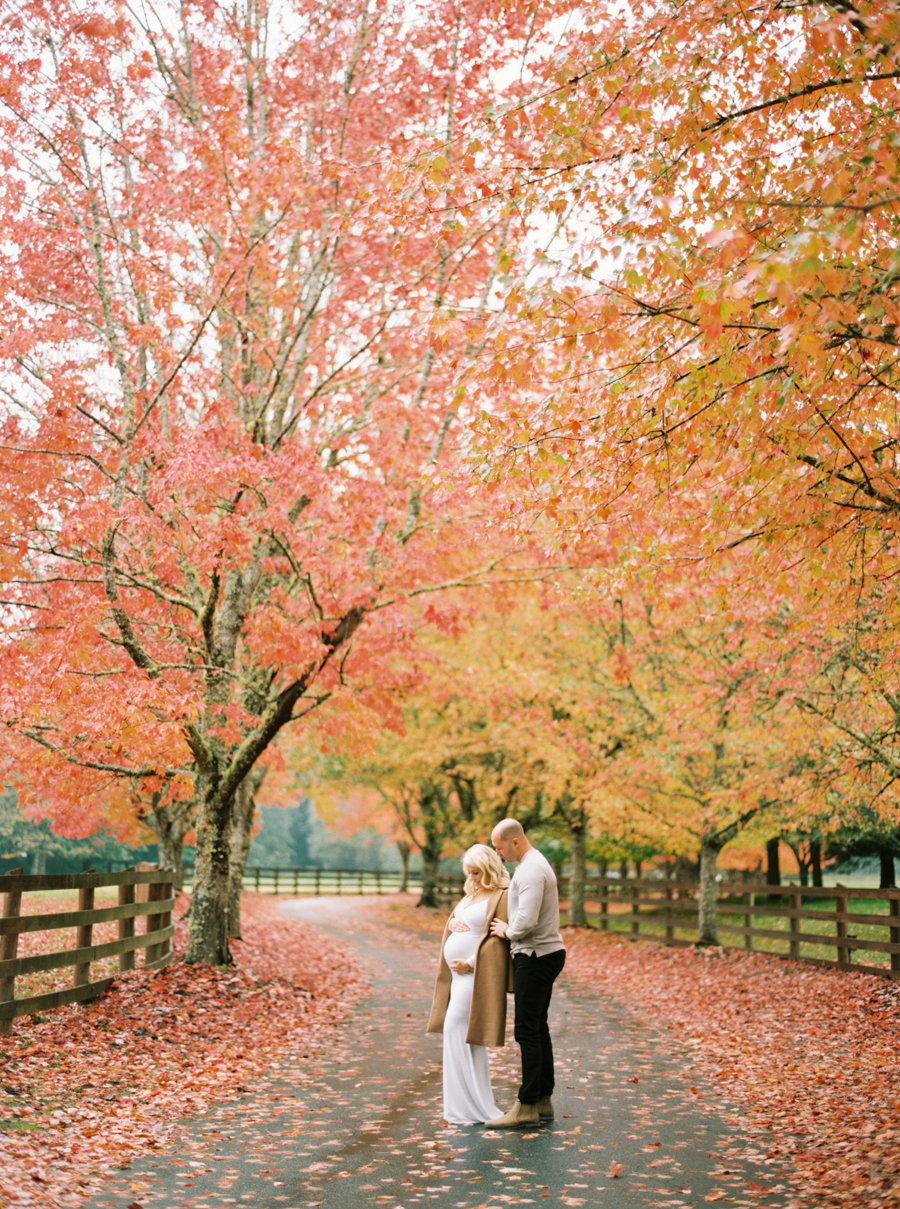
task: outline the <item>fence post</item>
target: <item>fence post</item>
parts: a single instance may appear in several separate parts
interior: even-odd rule
[[[746,909],[744,916],[744,927],[751,930],[753,926],[752,908],[754,904],[754,896],[752,892],[744,894],[744,901]],[[753,943],[753,938],[749,931],[745,934],[744,941],[744,947],[747,952],[752,951]]]
[[[174,935],[159,946],[159,957],[164,957],[173,951],[174,945]],[[170,882],[165,882],[161,884],[161,899],[170,899],[173,895],[174,884]],[[160,914],[159,919],[159,928],[166,928],[172,923],[172,911],[170,909]]]
[[[318,867],[315,870],[315,895],[318,896],[320,895],[320,891],[321,871]]]
[[[22,894],[21,890],[6,892],[3,897],[3,908],[0,918],[9,919],[18,917],[20,913]],[[0,960],[13,960],[17,957],[19,933],[13,932],[0,936]],[[15,975],[0,977],[0,1002],[15,999],[14,989]],[[0,1020],[0,1035],[12,1035],[12,1017]],[[24,866],[10,871],[11,876],[24,874]]]
[[[127,917],[118,920],[118,940],[126,940],[132,938],[135,934],[135,916]],[[118,886],[118,902],[120,906],[129,905],[135,903],[135,884]],[[135,951],[133,950],[120,954],[119,961],[119,969],[121,973],[135,968]]]
[[[640,895],[640,887],[637,885],[631,887],[632,911],[633,916],[637,916],[640,913],[638,900]],[[631,934],[635,936],[639,935],[639,919],[633,918],[631,922]]]
[[[796,936],[800,929],[800,920],[797,913],[802,907],[802,895],[797,891],[792,891],[790,895],[790,920],[789,922],[791,937],[789,944],[790,948],[790,958],[795,959],[800,959],[800,943]]]
[[[836,897],[836,913],[846,915],[848,908],[848,896],[839,892],[846,889],[838,883]],[[837,951],[839,964],[846,965],[851,963],[851,952],[848,946],[839,945]],[[836,923],[836,934],[838,940],[847,939],[847,921],[838,919]]]
[[[342,892],[342,870],[338,868],[337,873],[337,886],[336,893],[341,896]]]
[[[376,893],[381,896],[382,893],[381,878],[381,874],[380,870],[375,870],[376,888]]]
[[[90,946],[92,942],[93,924],[89,923],[76,927],[76,949]],[[73,986],[78,986],[86,984],[90,981],[90,962],[76,964],[73,968]],[[95,892],[93,887],[79,889],[78,910],[92,910],[94,905]],[[85,872],[94,872],[94,870],[89,870]]]
[[[358,894],[361,895],[364,893],[363,880],[363,870],[357,871]]]
[[[279,870],[277,866],[274,870],[273,894],[277,896],[279,893]]]
[[[608,885],[604,879],[600,887],[600,930],[604,931],[608,930]]]
[[[161,953],[162,946],[155,944],[145,946],[144,959],[144,966],[149,965],[157,960]],[[155,903],[160,901],[162,897],[163,884],[159,882],[153,882],[148,885],[148,903]],[[146,935],[161,928],[162,914],[157,913],[146,915]]]
[[[294,867],[293,874],[293,892],[296,897],[298,893],[299,869]]]
[[[258,893],[260,889],[260,867],[255,867],[254,870],[255,878],[254,891]]]
[[[665,936],[667,945],[673,944],[674,940],[674,892],[672,886],[667,886],[665,890]]]
[[[900,945],[900,898],[896,892],[889,897],[889,914],[892,921],[890,929],[890,940],[893,945]],[[890,964],[892,978],[900,978],[900,953],[893,951],[890,955]]]

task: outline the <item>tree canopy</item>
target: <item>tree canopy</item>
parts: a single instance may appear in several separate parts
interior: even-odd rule
[[[897,433],[900,10],[892,4],[648,0],[639,4],[267,3],[257,0],[80,8],[28,0],[0,28],[2,158],[0,533],[3,760],[29,813],[71,837],[108,827],[125,839],[149,824],[173,863],[191,826],[199,840],[188,960],[221,963],[227,956],[229,880],[246,858],[262,778],[317,742],[376,792],[430,783],[448,823],[441,843],[459,843],[516,794],[528,817],[564,819],[582,861],[589,832],[710,851],[709,877],[721,844],[770,815],[781,828],[848,825],[847,813],[897,823],[896,558],[900,494]]]

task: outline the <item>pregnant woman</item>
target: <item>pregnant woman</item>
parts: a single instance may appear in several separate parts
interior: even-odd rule
[[[444,931],[433,1004],[427,1032],[443,1032],[443,1104],[445,1121],[452,1124],[479,1124],[498,1116],[491,1087],[487,1046],[501,1046],[505,1043],[506,995],[512,991],[512,968],[508,940],[490,933],[491,920],[498,918],[508,923],[507,890],[510,878],[495,851],[479,843],[468,850],[462,859],[466,894],[453,911]]]

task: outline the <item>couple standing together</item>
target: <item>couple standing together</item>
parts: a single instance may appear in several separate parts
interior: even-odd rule
[[[444,1118],[451,1124],[485,1123],[490,1128],[525,1128],[553,1118],[554,1065],[547,1017],[553,984],[565,964],[565,948],[559,929],[557,880],[549,862],[528,840],[520,823],[508,818],[497,825],[491,834],[492,849],[480,844],[468,849],[463,858],[466,895],[454,909],[443,934],[441,956],[428,1032],[443,1032],[443,1072]],[[522,1082],[515,1105],[504,1114],[493,1101],[487,1047],[505,1045],[506,994],[514,993],[514,1037],[521,1050]],[[502,864],[504,860],[518,865],[512,880]]]

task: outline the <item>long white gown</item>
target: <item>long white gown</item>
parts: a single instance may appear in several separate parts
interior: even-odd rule
[[[482,1123],[501,1115],[503,1110],[495,1105],[491,1086],[488,1050],[483,1046],[466,1044],[466,1038],[474,981],[473,974],[458,974],[451,971],[450,998],[443,1026],[443,1103],[444,1119],[451,1124],[471,1124]],[[483,900],[464,908],[459,903],[452,913],[469,926],[469,932],[450,932],[444,945],[444,956],[448,963],[459,957],[472,965],[486,921],[487,901]]]

